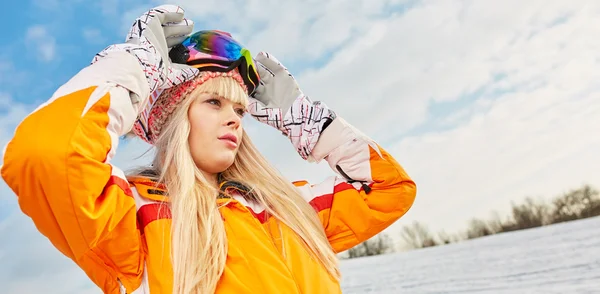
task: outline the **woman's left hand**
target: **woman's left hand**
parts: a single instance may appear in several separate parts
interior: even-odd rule
[[[288,137],[302,158],[307,159],[311,153],[318,140],[321,133],[336,117],[335,113],[324,104],[318,101],[314,102],[300,90],[298,83],[285,67],[273,56],[265,52],[260,52],[255,59],[260,77],[260,84],[250,98],[249,112],[254,118],[279,130]]]

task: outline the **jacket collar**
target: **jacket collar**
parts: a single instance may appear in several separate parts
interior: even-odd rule
[[[139,193],[146,198],[157,201],[166,202],[170,202],[166,188],[164,185],[155,181],[151,175],[143,174],[139,176],[132,176],[128,178],[130,185],[135,186],[138,192]],[[252,195],[252,191],[248,186],[236,181],[226,180],[220,173],[218,178],[220,194],[219,192],[219,198],[230,198],[229,194],[237,192],[246,197]]]

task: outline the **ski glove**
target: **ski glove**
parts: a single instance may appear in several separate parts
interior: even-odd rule
[[[260,84],[250,98],[249,113],[257,120],[279,130],[290,139],[296,150],[303,159],[308,159],[318,140],[321,133],[335,118],[336,114],[323,103],[318,101],[314,102],[300,90],[298,83],[285,67],[273,56],[265,52],[260,52],[255,59],[260,79]]]
[[[193,31],[194,22],[184,18],[184,11],[181,7],[174,5],[161,5],[146,12],[134,22],[126,38],[126,43],[109,46],[95,56],[92,64],[115,51],[125,51],[135,56],[142,67],[150,89],[150,93],[166,89],[191,79],[198,74],[198,70],[187,65],[171,63],[168,54],[168,49],[182,42]],[[143,108],[148,97],[141,97]]]

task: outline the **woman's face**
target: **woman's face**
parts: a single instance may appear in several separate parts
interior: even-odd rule
[[[201,93],[196,98],[189,108],[188,114],[191,127],[189,138],[189,143],[193,159],[198,168],[203,171],[206,176],[213,180],[217,174],[225,170],[232,165],[236,156],[241,143],[243,130],[241,122],[245,109],[243,105],[234,103],[224,98],[213,94]]]

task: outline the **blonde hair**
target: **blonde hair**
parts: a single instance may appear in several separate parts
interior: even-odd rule
[[[157,154],[153,163],[154,172],[159,175],[156,179],[165,185],[169,194],[172,217],[172,232],[171,257],[173,268],[173,293],[214,293],[225,267],[227,252],[227,238],[223,221],[218,208],[217,199],[219,191],[210,185],[199,168],[195,165],[189,148],[188,139],[190,128],[188,117],[188,110],[194,99],[200,93],[211,93],[228,99],[235,103],[247,104],[247,94],[235,79],[228,77],[217,77],[208,80],[199,86],[182,102],[180,107],[172,114],[155,143]],[[258,151],[244,131],[239,150],[233,165],[220,175],[225,179],[240,182],[252,189],[252,200],[257,201],[265,206],[268,213],[293,230],[303,242],[310,255],[322,264],[332,277],[339,279],[340,275],[337,258],[325,235],[324,230],[315,210],[304,199],[296,188],[273,168]]]

